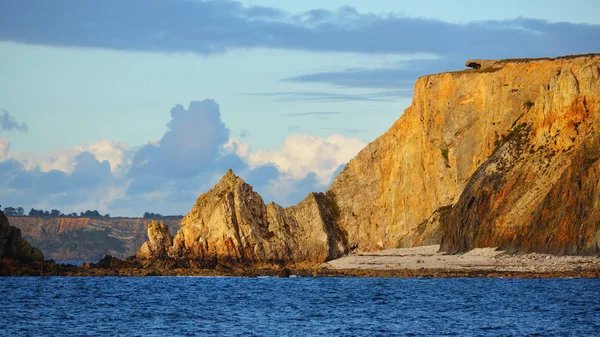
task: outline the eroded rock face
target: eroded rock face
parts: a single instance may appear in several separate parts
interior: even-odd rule
[[[152,221],[149,225],[147,230],[149,239],[141,247],[136,254],[136,257],[141,260],[146,259],[158,259],[167,258],[169,250],[173,244],[173,238],[169,232],[169,229],[167,225]]]
[[[174,238],[172,244],[167,253],[168,257],[180,261],[188,261],[197,266],[213,267],[219,264],[229,265],[274,264],[300,262],[316,263],[342,256],[346,251],[343,234],[339,232],[335,222],[333,199],[322,193],[312,193],[298,205],[288,208],[283,208],[274,203],[264,204],[263,200],[251,187],[229,170],[221,180],[213,189],[199,197],[194,208],[182,219],[182,227]],[[153,258],[152,249],[155,245],[150,239],[136,255],[143,258]],[[160,235],[154,242],[169,243],[165,235]],[[161,227],[160,233],[167,234],[168,230]]]
[[[33,247],[26,241],[22,239],[20,230],[19,229],[9,225],[8,219],[0,210],[0,258],[9,258],[24,262],[29,262],[44,261],[44,257],[40,250]]]
[[[536,69],[536,78],[544,80],[524,106],[522,115],[498,146],[498,150],[477,169],[449,216],[441,248],[452,253],[465,251],[478,247],[498,246],[513,251],[535,251],[559,254],[600,254],[600,57],[589,57],[549,62],[533,62],[521,64],[514,70]]]
[[[387,132],[374,141],[358,154],[335,180],[330,190],[336,200],[340,210],[339,224],[348,235],[349,245],[363,251],[412,246],[430,240],[429,233],[436,234],[435,226],[442,226],[441,222],[429,221],[433,213],[443,207],[456,204],[468,185],[480,203],[490,196],[476,193],[493,182],[495,177],[475,185],[468,182],[477,169],[492,155],[501,141],[515,131],[515,127],[524,123],[532,123],[532,142],[539,151],[540,161],[525,162],[529,157],[517,157],[506,162],[518,161],[525,165],[516,176],[539,181],[534,185],[523,186],[531,200],[543,200],[546,194],[543,190],[535,191],[542,180],[546,189],[553,186],[566,164],[570,163],[571,154],[566,154],[561,161],[557,161],[558,154],[580,141],[585,122],[591,121],[590,116],[597,113],[599,56],[592,55],[551,60],[521,60],[498,61],[503,67],[490,71],[468,71],[437,74],[420,78],[415,85],[413,103]],[[465,239],[460,229],[469,223],[473,231],[479,233],[479,220],[464,220],[476,209],[489,218],[489,228],[505,228],[516,226],[522,230],[531,230],[532,222],[523,221],[525,212],[509,213],[515,215],[508,218],[498,218],[485,213],[483,209],[471,208],[468,213],[453,213],[450,223],[453,229],[445,233],[459,240]],[[547,174],[538,179],[540,162],[545,164],[542,151],[550,151],[557,154],[551,165]],[[510,210],[529,206],[529,199],[507,200],[502,203],[498,198],[498,204]],[[415,235],[415,228],[426,221],[430,222],[424,236]],[[497,240],[485,241],[488,236],[482,233],[477,247],[498,244]],[[502,156],[516,157],[517,153],[508,149]],[[455,240],[450,240],[445,247],[453,250]],[[507,179],[512,184],[521,184],[520,180]],[[469,244],[461,246],[461,250],[474,246]],[[506,178],[506,171],[497,175]],[[521,151],[529,156],[529,149]]]

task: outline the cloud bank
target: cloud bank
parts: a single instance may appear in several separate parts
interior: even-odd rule
[[[249,145],[231,136],[221,117],[219,105],[212,100],[192,101],[187,108],[177,104],[170,112],[171,118],[166,132],[160,139],[137,148],[120,143],[105,141],[58,151],[45,155],[39,155],[11,150],[9,141],[0,137],[0,200],[11,205],[38,208],[58,208],[66,212],[96,209],[103,213],[133,216],[149,211],[165,214],[186,214],[199,195],[211,188],[230,167],[253,186],[267,201],[275,201],[285,206],[297,203],[310,192],[325,190],[331,182],[335,171],[355,155],[365,144],[361,140],[339,136],[324,138],[305,135],[290,135],[279,149],[272,151],[252,151]]]
[[[226,0],[193,1],[185,0],[106,0],[101,2],[88,0],[59,0],[55,1],[35,0],[5,0],[0,5],[0,41],[53,46],[170,53],[193,53],[201,55],[221,54],[229,51],[262,48],[304,51],[319,53],[340,53],[422,55],[411,60],[380,68],[352,68],[303,74],[282,81],[298,83],[322,83],[341,87],[404,90],[409,97],[413,81],[420,75],[462,68],[465,61],[471,58],[505,58],[544,57],[597,52],[600,48],[600,25],[566,23],[524,18],[500,21],[482,21],[459,24],[432,19],[408,17],[392,13],[386,14],[361,13],[349,6],[333,10],[316,9],[300,13],[289,13],[276,8],[257,6],[245,6],[239,2]],[[297,92],[271,94],[276,101],[314,101],[383,100],[390,98],[389,93],[375,96],[360,96]]]
[[[592,46],[600,32],[600,25],[557,23],[523,18],[513,20],[476,22],[457,24],[431,19],[406,17],[393,14],[381,15],[359,12],[351,7],[342,7],[336,10],[317,9],[301,13],[288,13],[274,8],[255,6],[244,6],[240,2],[223,0],[203,1],[175,0],[171,1],[151,0],[108,0],[100,2],[88,0],[31,1],[5,0],[0,16],[0,39],[14,42],[63,46],[103,48],[122,50],[177,52],[190,52],[202,54],[221,53],[234,49],[271,48],[326,52],[387,53],[405,53],[422,52],[440,55],[448,55],[467,51],[478,57],[515,55],[553,55],[569,49],[571,53],[582,53],[597,50],[597,46]]]

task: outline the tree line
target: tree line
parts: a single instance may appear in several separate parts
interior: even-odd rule
[[[69,213],[64,213],[57,209],[48,210],[38,209],[31,208],[31,209],[26,215],[24,207],[5,207],[3,210],[0,204],[0,208],[6,216],[16,217],[21,216],[44,217],[69,217],[73,218],[84,217],[99,217],[110,218],[109,214],[102,215],[96,210],[86,210],[85,212],[75,213],[77,212]],[[171,217],[182,217],[180,216],[164,216],[157,213],[146,212],[143,214],[143,218],[154,219],[159,219]]]
[[[143,218],[152,219],[161,219],[165,217],[165,216],[162,215],[157,213],[152,213],[146,212],[143,214]]]
[[[87,210],[84,212],[77,213],[75,212],[66,214],[57,209],[47,210],[31,208],[31,209],[26,215],[24,207],[6,207],[1,211],[7,216],[24,216],[47,217],[104,217],[108,218],[111,216],[108,214],[102,215],[96,210]]]

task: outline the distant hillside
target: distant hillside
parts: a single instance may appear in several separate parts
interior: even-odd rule
[[[12,225],[20,229],[24,238],[43,252],[46,258],[53,259],[57,261],[66,260],[100,260],[106,253],[122,259],[135,254],[136,250],[147,240],[147,227],[155,219],[145,218],[125,218],[83,217],[74,218],[70,217],[39,217],[21,216],[19,217],[7,217]],[[181,217],[165,217],[156,221],[167,224],[174,234],[180,227]]]

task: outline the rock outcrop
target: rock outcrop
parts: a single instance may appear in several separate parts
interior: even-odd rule
[[[313,193],[296,206],[284,208],[272,203],[264,205],[262,198],[230,170],[214,189],[200,196],[192,211],[184,218],[167,256],[178,261],[200,261],[208,265],[227,263],[243,264],[305,262],[316,263],[337,257],[349,251],[357,252],[442,243],[442,248],[453,254],[477,247],[502,247],[515,251],[538,251],[562,254],[599,253],[600,231],[599,171],[600,125],[600,55],[582,55],[550,59],[534,59],[466,62],[475,69],[424,76],[417,80],[412,104],[387,132],[371,143],[349,162],[326,193]]]
[[[153,221],[148,227],[148,241],[143,244],[136,254],[136,257],[141,260],[148,259],[159,259],[168,257],[168,251],[173,243],[173,238],[169,231],[169,229],[167,225]]]
[[[177,233],[167,253],[168,258],[196,266],[213,267],[220,265],[247,265],[297,263],[301,262],[316,263],[342,256],[346,251],[343,235],[335,224],[334,201],[328,195],[321,193],[312,193],[303,201],[294,207],[284,208],[274,203],[264,204],[263,200],[251,187],[229,170],[217,185],[208,192],[200,196],[192,210],[182,219],[182,227]],[[151,238],[138,252],[138,258],[153,258],[153,252],[165,250],[152,248],[161,247],[169,243],[168,231],[162,227],[157,231],[151,226],[148,234]],[[159,233],[153,240],[154,233]]]
[[[21,231],[17,228],[10,225],[5,215],[0,210],[0,259],[7,258],[27,263],[39,261],[44,261],[44,257],[40,250],[31,246],[32,245],[21,237]]]

